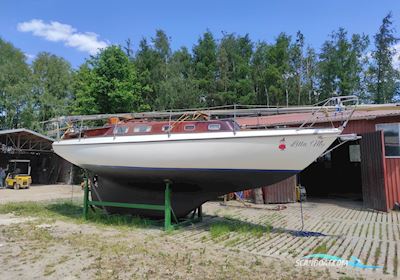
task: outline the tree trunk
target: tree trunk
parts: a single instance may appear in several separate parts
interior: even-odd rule
[[[264,85],[264,88],[267,100],[267,107],[269,107],[269,97],[267,87],[268,86]]]
[[[297,87],[298,95],[298,105],[300,105],[301,101],[301,79],[299,74],[298,79]]]

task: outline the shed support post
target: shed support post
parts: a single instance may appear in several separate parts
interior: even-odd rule
[[[89,196],[89,192],[88,179],[87,174],[85,174],[84,183],[84,193],[83,210],[83,215],[85,220],[89,219],[88,218],[88,214]]]
[[[169,180],[165,180],[165,199],[164,208],[165,206],[164,213],[164,227],[165,231],[169,231],[169,230],[173,229],[171,222],[171,192],[170,187],[171,181]]]

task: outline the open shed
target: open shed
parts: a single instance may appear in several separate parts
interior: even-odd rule
[[[298,182],[306,187],[308,196],[315,197],[344,197],[363,201],[365,207],[382,211],[387,211],[396,207],[396,204],[400,203],[400,110],[393,108],[387,109],[379,109],[357,110],[344,130],[343,134],[358,134],[362,139],[350,141],[318,159],[297,176]],[[268,127],[296,127],[310,118],[311,113],[297,113],[249,118],[238,118],[238,123],[244,127],[252,127],[262,125]],[[332,123],[337,126],[343,119],[340,114],[320,118],[316,121],[315,126],[322,127],[331,127]],[[274,188],[274,192],[283,192],[287,193],[287,189]],[[274,194],[272,196],[283,198],[284,194]],[[333,145],[339,144],[336,141]]]
[[[6,169],[9,160],[16,159],[30,160],[31,166],[31,173],[33,184],[53,184],[59,182],[69,183],[70,179],[70,173],[72,169],[72,164],[61,158],[53,152],[52,147],[53,139],[31,130],[23,128],[18,129],[0,130],[0,166]]]

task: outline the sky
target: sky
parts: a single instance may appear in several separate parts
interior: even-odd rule
[[[189,0],[149,0],[143,1],[115,0],[111,1],[96,0],[0,0],[0,37],[23,51],[30,62],[41,50],[64,57],[76,68],[92,54],[96,54],[99,49],[111,44],[122,44],[130,37],[135,51],[142,37],[153,38],[156,29],[163,29],[171,39],[171,46],[174,51],[184,45],[191,49],[205,31],[210,30],[217,38],[221,38],[222,32],[235,33],[241,35],[249,33],[251,40],[272,42],[281,31],[294,36],[299,29],[304,35],[307,43],[318,50],[331,32],[343,26],[349,33],[364,33],[372,37],[377,31],[384,16],[391,10],[394,16],[394,25],[400,38],[400,0],[394,0],[256,0],[239,1],[233,0],[203,0],[199,1]]]

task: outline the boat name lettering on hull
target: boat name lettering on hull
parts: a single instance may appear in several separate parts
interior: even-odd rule
[[[320,148],[325,146],[325,142],[323,140],[317,139],[318,140],[314,140],[307,142],[300,140],[295,140],[290,146],[294,148],[302,148],[311,147]]]

